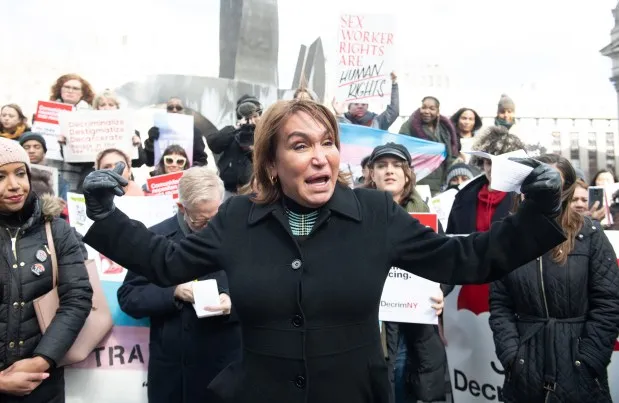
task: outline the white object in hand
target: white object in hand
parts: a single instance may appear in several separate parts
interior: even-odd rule
[[[490,187],[494,190],[506,192],[514,192],[521,193],[520,189],[523,182],[526,178],[533,170],[533,168],[508,159],[511,157],[522,158],[529,158],[525,150],[519,150],[503,154],[497,156],[478,151],[466,152],[467,154],[474,155],[478,157],[488,159],[492,161],[492,167]]]
[[[220,302],[219,293],[216,279],[208,279],[210,280],[205,280],[194,282],[192,284],[194,298],[194,302],[193,306],[199,318],[214,316],[223,315],[223,311],[208,311],[204,309],[204,307],[211,306],[219,306]]]

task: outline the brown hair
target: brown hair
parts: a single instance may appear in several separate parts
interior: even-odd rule
[[[115,148],[109,148],[102,151],[96,156],[95,163],[95,169],[98,170],[100,169],[100,163],[102,159],[106,156],[110,154],[116,154],[122,157],[125,161],[129,170],[131,167],[131,160],[129,156],[127,154],[120,150]]]
[[[19,105],[15,104],[9,104],[2,106],[0,109],[0,114],[6,107],[14,109],[17,113],[20,120],[22,124],[27,125],[27,121],[28,121],[27,117],[24,115],[23,111]]]
[[[575,171],[569,160],[556,154],[546,154],[538,158],[538,160],[547,164],[555,166],[561,174],[563,178],[563,188],[561,198],[561,212],[557,221],[566,234],[567,240],[553,249],[552,254],[553,260],[562,265],[566,263],[569,255],[574,248],[576,236],[583,226],[584,220],[583,216],[569,207],[572,200],[577,184],[577,176]]]
[[[402,167],[404,174],[407,179],[407,181],[403,188],[400,202],[398,203],[402,206],[405,206],[415,196],[416,176],[412,167],[407,164],[406,160],[402,160],[404,163]],[[377,189],[376,185],[370,175],[365,179],[365,183],[364,187],[371,189]],[[372,171],[374,168],[374,164],[382,158],[378,158],[378,159],[367,166]]]
[[[269,168],[275,164],[279,133],[283,126],[292,115],[299,113],[305,113],[330,132],[333,136],[334,143],[337,149],[340,150],[340,143],[339,128],[334,115],[324,105],[308,100],[295,99],[286,101],[279,101],[269,107],[262,116],[255,129],[255,135],[253,157],[253,169],[256,181],[255,189],[256,194],[252,199],[255,203],[269,204],[279,200],[283,194],[279,181],[269,176]],[[338,177],[338,184],[349,186],[349,175],[340,171]]]
[[[581,179],[577,179],[575,183],[576,185],[576,187],[578,187],[582,188],[586,190],[590,187],[589,186],[585,181]]]
[[[77,74],[67,74],[60,76],[52,86],[50,90],[50,101],[56,101],[61,98],[61,88],[67,81],[72,80],[77,80],[81,82],[82,86],[82,99],[89,104],[87,105],[92,105],[95,95],[90,83]]]

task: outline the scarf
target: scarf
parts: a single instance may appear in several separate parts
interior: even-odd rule
[[[346,112],[344,116],[353,124],[366,126],[371,127],[374,119],[377,115],[377,114],[368,111],[363,115],[364,116],[358,117],[354,115],[349,112]]]
[[[478,193],[478,197],[476,215],[476,231],[480,232],[484,232],[489,230],[492,222],[492,218],[498,206],[503,200],[507,196],[507,192],[495,191],[490,192],[488,184],[484,184]]]
[[[495,126],[502,126],[508,129],[509,131],[514,124],[514,122],[509,122],[504,119],[501,119],[497,117],[495,119]]]
[[[26,130],[27,126],[23,123],[17,125],[13,132],[2,129],[0,136],[4,138],[17,140]]]
[[[92,109],[91,105],[86,102],[86,101],[82,99],[75,105],[74,106],[75,110],[88,110]],[[56,98],[56,102],[65,103],[62,99],[58,98],[57,100]]]
[[[439,125],[447,132],[449,139],[445,145],[448,156],[458,156],[460,147],[459,139],[454,126],[450,120],[444,116],[440,115],[439,116],[436,123],[437,125],[437,133],[439,129]],[[441,139],[435,140],[431,139],[423,129],[424,124],[421,118],[420,110],[418,108],[411,116],[409,120],[411,136],[430,141],[439,142],[443,143]]]

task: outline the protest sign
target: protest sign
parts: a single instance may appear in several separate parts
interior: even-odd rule
[[[42,135],[46,142],[47,149],[46,158],[54,160],[62,160],[61,148],[58,142],[58,137],[61,133],[59,122],[59,112],[70,112],[74,110],[73,105],[58,102],[46,101],[38,101],[37,107],[32,126],[31,131]]]
[[[66,138],[66,144],[64,148],[64,158],[66,162],[91,162],[95,161],[97,154],[106,149],[115,148],[124,152],[133,159],[137,157],[137,148],[133,146],[132,139],[134,132],[134,126],[131,112],[124,110],[107,110],[97,111],[86,110],[71,113],[61,112],[59,118],[61,132]]]
[[[174,200],[178,200],[178,188],[180,179],[183,175],[183,171],[151,177],[146,179],[147,188],[150,193],[147,193],[148,196],[163,195],[171,195]]]
[[[191,166],[193,162],[194,121],[192,116],[173,113],[159,113],[154,115],[154,124],[159,130],[159,138],[155,141],[154,152],[154,160],[156,165],[159,162],[164,150],[169,146],[175,144],[181,146],[186,152]]]
[[[392,267],[389,272],[382,293],[379,309],[379,320],[383,321],[428,324],[438,324],[438,317],[432,305],[434,303],[431,298],[441,295],[440,285],[424,278],[416,276],[398,268]],[[429,227],[438,233],[438,218],[436,214],[430,213],[411,213],[420,223]]]
[[[341,102],[359,102],[364,103],[389,97],[391,93],[391,81],[390,74],[393,69],[393,60],[395,55],[394,40],[394,34],[395,18],[390,15],[376,15],[342,14],[339,20],[338,34],[337,69],[336,75],[337,81],[337,100]]]

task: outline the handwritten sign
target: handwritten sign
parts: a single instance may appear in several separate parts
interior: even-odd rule
[[[182,171],[148,178],[146,180],[147,187],[150,193],[148,193],[149,196],[162,195],[171,195],[175,201],[179,198],[178,190],[180,178],[184,175]]]
[[[91,162],[95,160],[98,153],[109,148],[116,148],[121,150],[132,158],[137,157],[137,151],[131,142],[134,134],[134,128],[131,111],[122,110],[98,110],[94,111],[89,110],[70,113],[62,112],[59,116],[61,131],[66,137],[66,145],[64,149],[65,162]]]
[[[337,99],[341,102],[358,102],[367,103],[373,100],[380,100],[391,94],[390,73],[393,69],[392,60],[395,55],[393,27],[395,21],[393,16],[383,15],[370,15],[344,14],[340,16],[338,34],[338,65],[336,77],[338,81]]]
[[[436,283],[403,270],[393,267],[389,272],[382,293],[379,309],[379,320],[383,321],[407,323],[438,324],[438,317],[432,306],[433,302],[431,298],[441,295],[440,285]],[[419,220],[421,224],[431,227],[434,231],[438,231],[438,218],[436,214],[430,213],[411,213],[410,215]]]
[[[33,121],[32,132],[40,134],[44,137],[47,147],[46,159],[61,160],[63,159],[60,146],[58,142],[58,137],[61,133],[59,122],[59,114],[62,112],[72,112],[74,109],[73,105],[49,101],[38,101],[37,107]]]

